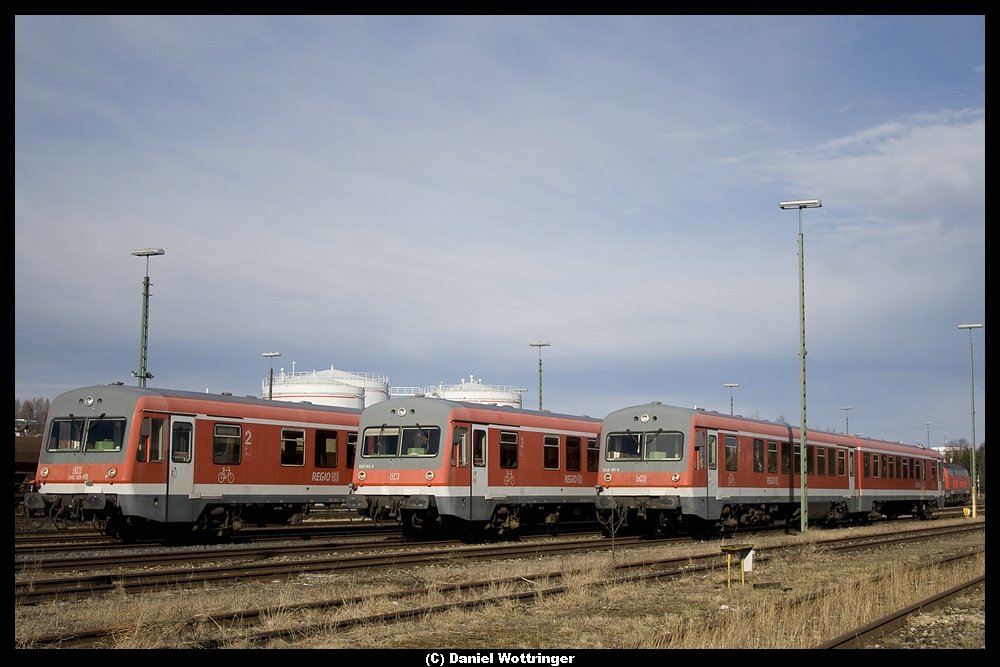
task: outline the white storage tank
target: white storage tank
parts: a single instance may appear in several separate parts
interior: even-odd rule
[[[458,384],[440,384],[423,387],[394,387],[390,389],[391,396],[409,396],[421,394],[429,397],[440,398],[448,400],[486,404],[490,404],[518,408],[522,408],[522,395],[528,389],[502,385],[483,384],[482,380],[470,375],[468,380],[463,378]]]
[[[293,371],[287,372],[283,368],[274,373],[273,386],[269,388],[269,378],[265,378],[262,383],[262,397],[266,398],[270,394],[274,400],[309,403],[342,407],[362,408],[389,398],[389,377],[380,374],[342,371],[332,367],[327,370],[295,371],[293,363]]]

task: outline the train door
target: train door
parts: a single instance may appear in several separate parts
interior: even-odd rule
[[[707,491],[706,496],[710,499],[717,499],[719,494],[719,440],[717,431],[706,431],[707,441],[706,453],[708,458],[707,463]]]
[[[167,482],[167,504],[166,515],[168,521],[193,521],[190,498],[193,492],[194,448],[194,419],[189,417],[173,417],[170,426],[170,449],[169,472]]]
[[[469,515],[462,518],[473,519],[473,508],[476,498],[486,498],[488,494],[488,465],[487,430],[485,426],[474,425],[472,429],[472,464],[470,488],[470,495],[467,505]]]

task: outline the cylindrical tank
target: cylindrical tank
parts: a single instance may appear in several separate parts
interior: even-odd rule
[[[389,392],[389,377],[370,373],[360,373],[336,370],[332,367],[328,370],[296,371],[287,372],[283,368],[274,374],[273,387],[269,388],[269,379],[265,378],[262,383],[262,397],[272,395],[275,400],[290,401],[306,401],[314,404],[344,407],[362,408],[388,398]]]
[[[431,397],[440,398],[448,400],[522,408],[522,395],[528,389],[502,385],[491,385],[483,384],[482,380],[470,375],[468,380],[463,378],[460,383],[447,385],[442,383],[425,387],[393,387],[390,392],[394,396],[401,396],[421,394]]]

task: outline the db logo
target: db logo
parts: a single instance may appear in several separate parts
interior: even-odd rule
[[[391,472],[389,475],[389,480],[392,481],[399,481],[400,479],[400,474],[397,472]]]

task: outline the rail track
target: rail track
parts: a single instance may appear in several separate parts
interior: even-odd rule
[[[416,600],[407,608],[332,621],[327,614],[315,629],[296,622],[291,628],[267,629],[255,625],[261,617],[272,618],[276,615],[338,610],[361,603],[361,598],[335,598],[265,609],[240,609],[184,620],[185,625],[190,628],[190,647],[225,646],[237,633],[241,642],[256,645],[273,641],[286,641],[314,632],[341,630],[363,624],[405,621],[410,618],[442,613],[456,608],[515,603],[521,604],[565,592],[567,587],[562,571],[552,571],[529,579],[523,577],[491,578],[433,587],[435,596],[449,598],[430,605],[417,601],[427,595],[429,587],[414,586],[381,594],[401,605],[403,600]],[[343,568],[402,567],[457,558],[483,560],[548,555],[584,549],[609,548],[608,540],[572,540],[565,543],[496,546],[462,549],[459,555],[452,549],[394,554],[387,560],[385,554],[344,559]],[[723,566],[716,548],[700,554],[671,558],[645,559],[617,565],[606,573],[605,581],[591,584],[597,586],[612,581],[617,584],[717,572]],[[917,530],[824,541],[823,548],[830,551],[866,550],[911,541],[945,537],[983,528],[981,524],[932,530]],[[34,638],[33,645],[99,645],[120,628],[108,627]],[[770,550],[758,560],[762,563],[811,546],[794,545]],[[278,566],[285,575],[298,573],[286,563]],[[641,541],[618,540],[620,548],[633,546]],[[264,576],[274,577],[277,571],[271,571]],[[324,569],[332,564],[319,564]]]

